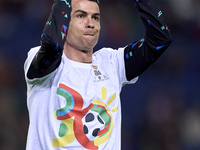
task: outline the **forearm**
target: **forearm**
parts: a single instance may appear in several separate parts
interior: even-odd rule
[[[63,48],[66,38],[69,24],[70,20],[71,6],[71,0],[66,0],[68,1],[62,0],[54,0],[54,2],[51,13],[45,26],[41,39],[41,47],[32,62],[27,75],[29,79],[37,78],[42,77],[50,73],[56,69],[59,66],[61,59]]]
[[[146,30],[146,34],[144,38],[148,43],[149,45],[154,46],[156,46],[152,48],[157,49],[159,49],[159,46],[167,45],[171,43],[171,35],[170,33],[167,25],[164,18],[163,13],[154,1],[155,0],[138,0],[138,3],[137,0],[136,1],[135,3],[136,7],[136,8],[142,20]]]
[[[130,80],[144,72],[150,65],[154,63],[167,48],[170,45],[171,41],[171,35],[169,30],[164,19],[162,12],[157,6],[153,0],[140,0],[136,0],[135,4],[138,12],[144,24],[146,31],[146,33],[143,39],[135,42],[126,47],[124,54],[126,72],[126,76],[128,80]]]

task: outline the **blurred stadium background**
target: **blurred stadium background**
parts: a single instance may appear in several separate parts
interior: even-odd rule
[[[173,37],[173,43],[155,64],[142,74],[136,84],[124,86],[121,94],[122,100],[122,114],[123,118],[122,129],[122,150],[200,150],[200,82],[199,78],[200,72],[200,0],[156,0],[160,6],[164,14]],[[29,122],[26,101],[26,86],[24,78],[23,65],[30,48],[40,44],[40,36],[51,9],[53,0],[0,0],[0,129],[0,150],[24,150],[25,148],[27,131]],[[109,47],[116,48],[124,46],[143,37],[145,33],[143,24],[133,6],[133,0],[101,0],[101,24],[102,28],[99,42],[95,49],[96,50],[103,47]]]

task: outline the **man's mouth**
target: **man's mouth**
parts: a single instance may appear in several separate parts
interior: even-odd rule
[[[94,36],[94,34],[92,33],[86,33],[82,35],[90,36]]]
[[[84,37],[91,40],[94,39],[95,35],[90,33],[86,33],[88,34],[83,34]]]

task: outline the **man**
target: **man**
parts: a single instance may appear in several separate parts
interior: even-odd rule
[[[145,26],[146,30],[146,34],[144,38],[116,51],[110,48],[104,48],[93,54],[93,49],[97,42],[99,37],[100,27],[100,17],[99,2],[95,0],[55,0],[51,13],[42,35],[41,46],[31,49],[25,64],[25,75],[28,89],[27,92],[28,101],[27,99],[30,121],[27,143],[27,150],[81,150],[85,149],[94,150],[121,150],[121,118],[120,93],[122,86],[128,83],[135,83],[139,75],[149,67],[164,51],[171,44],[171,36],[163,17],[162,13],[152,0],[136,0],[135,4]]]

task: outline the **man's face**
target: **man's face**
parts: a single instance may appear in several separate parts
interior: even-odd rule
[[[85,0],[72,0],[72,4],[71,19],[69,26],[69,28],[67,38],[67,43],[72,47],[79,50],[87,51],[91,51],[97,43],[99,38],[100,26],[100,12],[99,7],[96,2]]]

